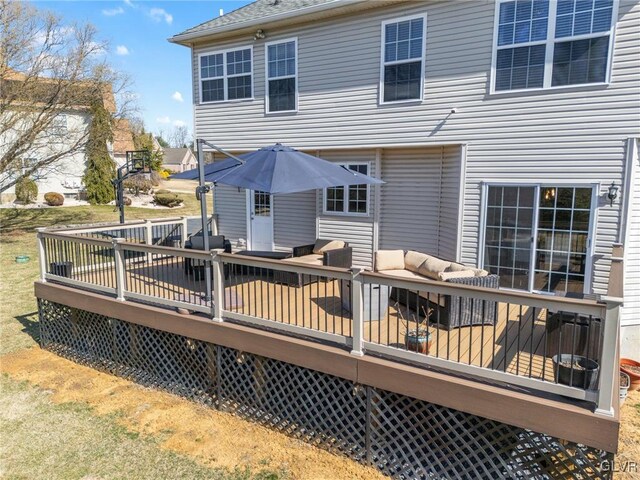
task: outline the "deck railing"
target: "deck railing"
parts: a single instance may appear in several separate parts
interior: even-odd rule
[[[208,252],[141,243],[139,237],[104,239],[72,232],[52,232],[40,230],[38,234],[42,281],[51,281],[113,295],[120,300],[139,301],[208,315],[214,321],[231,321],[344,346],[354,355],[373,354],[399,361],[423,365],[462,375],[594,402],[600,412],[612,415],[617,359],[620,296],[616,288],[599,301],[546,296],[435,281],[400,279],[355,268],[351,270],[306,265],[212,251]]]

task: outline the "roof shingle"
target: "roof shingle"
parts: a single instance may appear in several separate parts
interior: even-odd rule
[[[239,24],[274,15],[285,13],[335,1],[336,0],[256,0],[254,2],[223,15],[186,30],[175,36],[179,36],[199,32],[233,24]]]

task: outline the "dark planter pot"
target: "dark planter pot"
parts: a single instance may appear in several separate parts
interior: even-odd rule
[[[599,369],[599,364],[595,361],[578,355],[564,354],[554,355],[552,359],[553,360],[554,376],[557,379],[558,383],[578,388],[591,389],[595,389],[597,385],[597,381]],[[561,363],[570,363],[573,359],[573,365],[577,365],[573,369],[569,366],[564,365]]]
[[[407,350],[418,353],[428,354],[431,346],[431,334],[427,332],[416,332],[416,330],[410,330],[405,333],[405,342]]]
[[[590,359],[598,359],[599,355],[599,348],[601,325],[600,321],[581,316],[575,316],[563,313],[555,313],[547,319],[546,330],[546,351],[548,355],[553,355],[572,352],[576,355],[584,356]]]
[[[72,277],[73,267],[73,262],[51,262],[50,265],[50,273],[54,275],[70,278]]]

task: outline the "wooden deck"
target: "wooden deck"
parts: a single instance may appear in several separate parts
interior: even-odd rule
[[[428,325],[432,340],[429,355],[439,358],[528,377],[554,381],[551,353],[545,357],[545,322],[546,310],[536,309],[536,319],[526,306],[499,304],[497,322],[493,325],[454,328],[450,330],[439,328],[433,315]],[[302,287],[290,286],[275,282],[264,270],[257,276],[245,270],[231,272],[226,283],[224,309],[267,320],[350,337],[352,333],[351,313],[342,303],[340,280],[317,281]],[[146,296],[190,303],[205,307],[210,306],[205,299],[205,281],[185,273],[182,260],[157,258],[150,264],[137,260],[127,262],[126,286],[128,291]],[[390,301],[388,309],[380,315],[382,320],[366,321],[364,327],[365,341],[406,350],[405,333],[408,329],[415,329],[417,324],[416,314],[397,302]],[[104,287],[115,287],[115,276],[107,270],[100,275]],[[90,274],[95,282],[95,273],[74,273],[75,280],[83,280]]]

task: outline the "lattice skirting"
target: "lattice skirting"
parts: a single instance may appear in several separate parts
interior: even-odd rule
[[[609,474],[600,470],[601,461],[612,460],[611,454],[433,404],[345,380],[294,365],[99,315],[39,299],[39,309],[42,347],[78,362],[134,381],[147,386],[158,388],[205,403],[215,408],[236,414],[322,448],[374,466],[389,476],[406,479],[492,479],[507,478],[538,479],[557,478],[578,479],[609,478]]]

